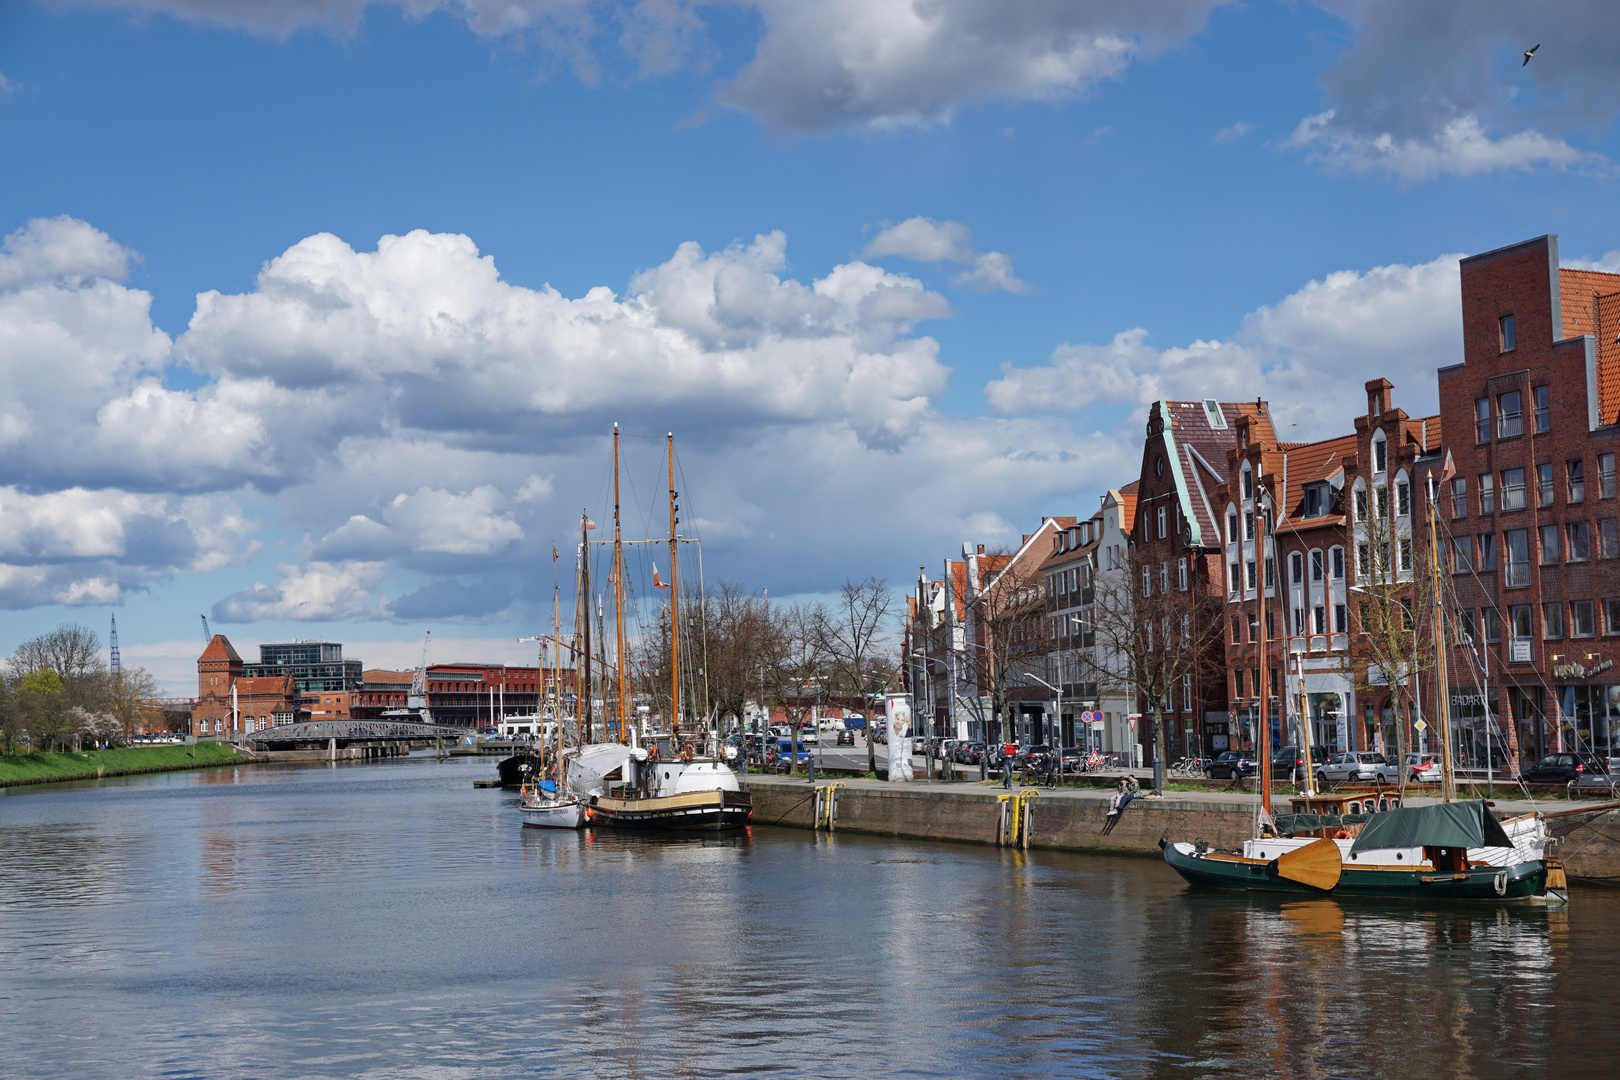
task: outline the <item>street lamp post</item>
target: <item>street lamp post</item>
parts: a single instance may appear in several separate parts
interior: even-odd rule
[[[1054,726],[1059,736],[1055,741],[1054,751],[1057,755],[1056,770],[1057,784],[1061,787],[1063,780],[1063,770],[1061,730],[1062,718],[1061,712],[1062,700],[1062,693],[1060,687],[1051,684],[1031,673],[1025,672],[1024,677],[1041,685],[1054,692],[1056,699],[1054,718]]]

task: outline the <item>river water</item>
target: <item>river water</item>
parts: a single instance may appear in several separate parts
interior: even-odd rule
[[[1570,908],[1412,907],[1192,893],[1158,860],[1099,858],[756,828],[748,836],[668,841],[520,829],[513,794],[470,787],[494,762],[416,758],[376,764],[259,767],[8,790],[0,803],[0,1074],[21,1077],[852,1077],[1453,1077],[1613,1075],[1614,977],[1620,957],[1620,895],[1578,890]]]

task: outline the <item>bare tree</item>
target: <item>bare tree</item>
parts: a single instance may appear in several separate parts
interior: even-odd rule
[[[743,722],[747,703],[759,693],[762,676],[780,667],[787,648],[787,631],[780,613],[766,597],[752,594],[738,582],[722,580],[707,598],[708,653],[705,665],[711,706],[717,718],[734,717],[739,728]]]
[[[1345,655],[1344,675],[1353,683],[1359,700],[1385,703],[1392,716],[1392,732],[1379,720],[1386,742],[1393,736],[1396,761],[1404,763],[1408,747],[1408,719],[1402,713],[1417,708],[1417,687],[1431,679],[1438,668],[1433,631],[1433,593],[1431,576],[1417,567],[1416,535],[1399,533],[1392,525],[1385,488],[1379,488],[1370,506],[1364,489],[1355,493],[1357,511],[1354,622],[1356,635]],[[1408,773],[1404,766],[1400,771],[1403,793]]]
[[[976,710],[988,707],[988,716],[980,715],[987,743],[1003,741],[1003,736],[1011,732],[1010,711],[1013,690],[1027,685],[1025,674],[1037,664],[1043,665],[1048,646],[1044,629],[1045,583],[1036,560],[1014,561],[1013,554],[1003,549],[979,555],[981,573],[991,569],[993,573],[971,605],[970,624],[973,632],[965,637],[958,659],[958,670],[962,670],[977,692]]]
[[[142,720],[159,702],[160,691],[155,678],[143,667],[137,666],[122,669],[117,675],[108,678],[105,710],[117,719],[121,732],[132,735]]]
[[[824,700],[828,689],[828,657],[825,640],[828,615],[821,605],[800,604],[785,612],[782,621],[782,654],[772,674],[772,699],[783,707],[785,717],[796,733],[813,705]],[[790,774],[796,767],[796,762],[790,760]],[[768,703],[762,700],[762,707],[769,708]]]
[[[1096,681],[1099,694],[1120,694],[1140,701],[1152,718],[1156,789],[1161,786],[1167,750],[1165,715],[1180,687],[1224,676],[1223,599],[1191,581],[1188,588],[1163,588],[1163,579],[1133,545],[1123,552],[1123,571],[1097,579],[1089,629],[1094,632],[1096,647],[1077,654],[1084,681]]]
[[[821,609],[817,628],[818,648],[824,654],[834,689],[861,698],[867,716],[866,727],[869,771],[876,772],[875,744],[873,739],[871,702],[874,690],[880,694],[894,684],[894,669],[888,653],[890,644],[883,634],[891,622],[896,598],[883,579],[870,576],[862,582],[846,581],[831,609]]]

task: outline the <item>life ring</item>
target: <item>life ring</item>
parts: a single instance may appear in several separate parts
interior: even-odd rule
[[[693,748],[689,745],[682,749],[679,756],[682,761],[686,762],[690,762],[694,759],[695,755]]]
[[[1349,839],[1350,837],[1349,833],[1343,829],[1338,829],[1334,835],[1334,839],[1338,840]]]

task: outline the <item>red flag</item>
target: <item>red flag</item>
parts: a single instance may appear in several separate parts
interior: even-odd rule
[[[653,567],[653,584],[655,588],[664,589],[670,587],[660,580],[656,564]]]
[[[554,542],[553,547],[553,558],[554,562],[558,561],[560,554],[557,547]]]

